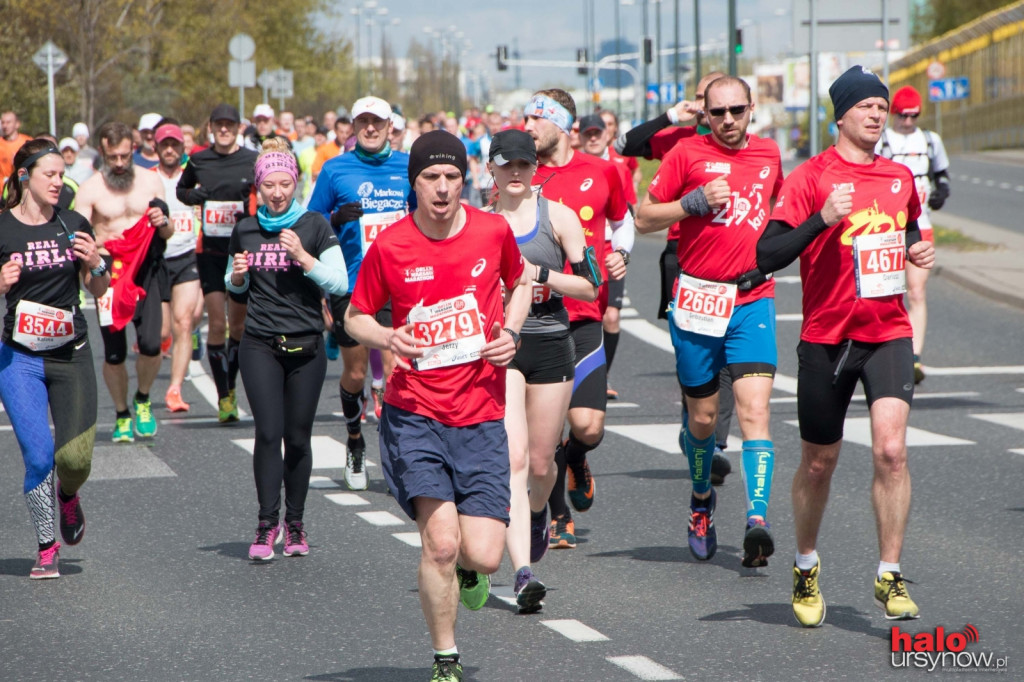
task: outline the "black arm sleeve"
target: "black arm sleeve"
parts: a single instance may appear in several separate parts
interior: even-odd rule
[[[636,126],[619,137],[614,143],[615,149],[620,155],[634,157],[642,156],[649,159],[652,152],[649,140],[658,132],[672,125],[666,112],[659,116]]]
[[[186,165],[179,180],[175,193],[178,200],[187,205],[193,205],[196,203],[188,201],[188,195],[191,189],[195,187],[197,183],[196,171],[193,164],[190,160]]]
[[[814,239],[829,227],[822,218],[820,212],[816,212],[796,228],[777,220],[771,220],[757,242],[757,261],[758,269],[765,273],[775,272],[791,264]]]
[[[914,244],[922,240],[922,235],[917,220],[911,220],[906,227],[906,248],[909,249]]]

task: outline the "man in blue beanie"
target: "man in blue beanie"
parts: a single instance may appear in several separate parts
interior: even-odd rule
[[[906,289],[905,262],[930,269],[935,258],[932,243],[922,240],[917,220],[922,211],[912,175],[906,167],[873,153],[885,126],[889,107],[888,90],[877,76],[857,65],[840,76],[830,88],[839,133],[836,144],[796,169],[785,181],[770,222],[758,243],[758,268],[763,272],[774,272],[800,257],[803,288],[803,322],[799,347],[798,413],[803,453],[792,484],[796,546],[792,602],[795,617],[803,627],[817,627],[824,621],[826,608],[819,587],[820,565],[816,543],[840,450],[846,413],[857,382],[862,383],[869,404],[874,472],[872,490],[880,557],[874,588],[875,599],[888,620],[916,619],[920,611],[908,594],[899,563],[911,499],[911,486],[907,463],[906,430],[914,387],[912,328],[902,299]]]

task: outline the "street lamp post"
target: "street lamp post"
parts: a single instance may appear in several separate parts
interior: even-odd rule
[[[649,115],[649,107],[647,93],[647,87],[649,79],[649,65],[646,58],[646,46],[649,32],[648,11],[648,4],[649,0],[643,0],[642,11],[642,22],[643,38],[641,50],[641,59],[643,63],[643,77],[642,90],[644,94],[643,101],[643,119],[648,121]]]
[[[702,76],[701,51],[700,22],[699,0],[694,0],[694,79],[696,84]]]
[[[653,52],[654,58],[656,61],[656,70],[655,68],[657,86],[658,100],[659,108],[661,104],[661,89],[663,81],[662,74],[662,58],[660,53],[662,48],[661,19],[662,9],[662,0],[653,0],[656,5],[656,12],[655,19],[656,33],[655,46]]]
[[[361,23],[361,9],[358,7],[353,7],[349,10],[355,18],[355,57],[357,88],[357,96],[361,96],[362,92],[362,74],[360,61],[361,55],[360,45]]]

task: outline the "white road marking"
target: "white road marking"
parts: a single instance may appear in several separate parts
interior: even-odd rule
[[[310,481],[310,488],[315,489],[340,489],[340,485],[331,478],[324,476],[311,476]]]
[[[959,392],[915,393],[914,400],[943,399],[961,398],[978,397],[980,393],[972,391],[963,391]],[[789,396],[769,399],[771,404],[790,404],[798,402],[796,396]],[[855,394],[852,398],[852,403],[863,402],[866,397],[862,394]]]
[[[606,430],[636,441],[669,454],[681,455],[678,440],[681,425],[677,424],[656,424],[606,425]]]
[[[954,367],[933,367],[925,364],[924,368],[928,376],[960,376],[1018,374],[1024,374],[1024,365],[1012,366],[976,366]]]
[[[631,673],[642,680],[679,680],[683,679],[680,675],[669,669],[644,656],[617,656],[613,657],[606,657],[606,660]]]
[[[190,361],[189,368],[189,373],[193,386],[198,390],[200,394],[214,409],[218,409],[218,395],[215,384],[211,377],[207,375],[200,361]],[[249,416],[243,409],[239,408],[239,418]]]
[[[635,408],[639,407],[639,404],[630,402],[619,402],[615,400],[612,400],[607,403],[607,409],[618,408]]]
[[[400,533],[393,533],[391,536],[413,547],[419,548],[422,547],[421,535],[417,532],[404,532]]]
[[[354,506],[369,505],[370,501],[353,493],[332,493],[325,495],[325,498],[341,506]]]
[[[369,512],[360,512],[356,515],[369,523],[376,526],[387,526],[402,525],[406,524],[403,520],[387,511],[373,511]]]
[[[1010,452],[1024,456],[1024,449],[1011,449]]]
[[[496,587],[492,586],[490,594],[509,605],[514,607],[518,607],[517,601],[514,592],[514,586],[510,585]]]
[[[629,307],[625,307],[620,310],[620,318],[635,318],[639,317],[639,312],[635,308]]]
[[[948,436],[909,426],[907,428],[906,443],[908,447],[960,445],[971,445],[976,443],[972,441]],[[845,420],[843,440],[849,442],[871,447],[871,430],[869,417],[849,418]],[[798,427],[800,423],[796,420],[786,420],[787,424]]]
[[[346,465],[346,454],[344,445],[330,436],[312,436],[311,441],[313,456],[313,469],[344,469]],[[254,447],[255,439],[247,438],[231,440],[234,444],[251,454]],[[363,460],[368,468],[377,466],[367,458]]]
[[[802,313],[796,313],[794,314],[776,314],[776,322],[803,322],[803,317]]]
[[[540,623],[569,639],[576,642],[586,642],[609,641],[608,637],[577,620],[573,619],[561,619],[557,620],[541,620]]]
[[[799,284],[801,283],[801,279],[799,275],[790,275],[788,276],[775,276],[773,279],[778,283],[784,283],[789,284],[794,283]]]
[[[970,414],[972,418],[1015,429],[1024,430],[1024,412],[1016,413],[1000,413],[978,414]]]

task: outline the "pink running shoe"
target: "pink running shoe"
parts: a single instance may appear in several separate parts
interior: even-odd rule
[[[39,551],[37,560],[30,572],[30,579],[36,580],[43,579],[52,579],[60,577],[58,567],[60,543],[55,541],[50,548]]]
[[[280,524],[272,524],[265,521],[261,521],[258,526],[255,539],[252,545],[250,546],[248,555],[251,560],[258,561],[268,561],[274,558],[273,546],[281,542],[283,537],[283,526]]]
[[[284,556],[306,556],[309,552],[309,547],[307,541],[307,535],[301,521],[292,521],[287,523],[285,527]]]

